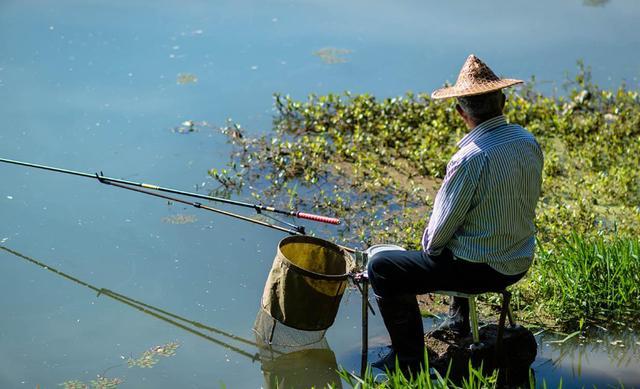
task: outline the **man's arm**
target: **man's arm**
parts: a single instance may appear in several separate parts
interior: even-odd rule
[[[444,181],[436,197],[432,214],[427,228],[424,233],[422,242],[423,248],[429,255],[439,255],[463,222],[470,207],[472,198],[477,187],[479,178],[485,163],[485,156],[481,154],[468,159],[459,161],[453,161],[449,163]]]

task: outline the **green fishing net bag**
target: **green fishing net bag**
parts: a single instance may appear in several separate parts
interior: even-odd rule
[[[345,250],[330,242],[317,238],[305,236],[292,236],[284,239],[279,243],[273,265],[266,283],[262,299],[262,307],[269,315],[282,324],[299,330],[318,331],[328,329],[334,322],[342,296],[348,284],[348,274],[352,269],[353,260]]]

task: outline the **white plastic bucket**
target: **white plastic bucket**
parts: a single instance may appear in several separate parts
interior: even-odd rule
[[[406,251],[406,249],[400,246],[393,244],[377,244],[370,247],[365,251],[370,259],[374,254],[385,251],[398,250],[402,251]]]
[[[370,258],[374,255],[380,252],[387,251],[406,251],[406,249],[400,246],[393,244],[375,244],[377,245],[370,246],[365,252],[368,258]],[[368,271],[366,269],[361,275],[366,279],[368,279]]]

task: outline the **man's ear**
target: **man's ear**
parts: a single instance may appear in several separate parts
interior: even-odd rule
[[[463,109],[459,103],[456,103],[456,107],[455,105],[456,110],[458,113],[462,118],[466,118],[466,113]]]
[[[501,93],[501,102],[500,106],[501,110],[501,112],[504,108],[506,100],[506,97],[504,93],[502,91]]]

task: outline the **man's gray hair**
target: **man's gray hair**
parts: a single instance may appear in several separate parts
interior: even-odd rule
[[[494,116],[496,116],[502,113],[502,102],[503,94],[501,90],[493,92],[478,95],[466,96],[462,96],[457,98],[458,103],[466,113],[474,119],[488,119]]]

